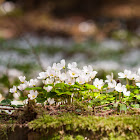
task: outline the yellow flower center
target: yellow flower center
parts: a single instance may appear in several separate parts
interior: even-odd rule
[[[35,95],[32,95],[33,98],[35,98]]]

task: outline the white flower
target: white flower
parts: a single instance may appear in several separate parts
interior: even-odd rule
[[[87,65],[89,66],[84,66],[83,68],[83,72],[87,73],[91,73],[93,70],[93,69],[91,65]]]
[[[62,82],[58,80],[57,79],[54,83],[55,86],[57,83],[61,83]]]
[[[28,98],[24,100],[23,103],[24,105],[28,104]]]
[[[50,105],[55,103],[54,98],[48,98],[48,100],[47,100]]]
[[[46,79],[48,75],[47,72],[40,72],[39,75],[40,76],[36,78],[40,79]]]
[[[91,79],[90,74],[87,74],[83,77],[82,75],[80,76],[84,78],[85,82],[86,83],[91,81]]]
[[[74,85],[75,83],[75,79],[73,78],[69,78],[65,80],[66,84],[70,85]]]
[[[137,75],[134,73],[132,73],[127,76],[127,77],[129,80],[133,80],[137,78]]]
[[[134,82],[140,82],[140,76],[138,75],[137,75],[134,80],[136,81]]]
[[[13,93],[17,93],[17,87],[15,86],[12,87],[14,88],[10,88],[10,92]]]
[[[109,88],[109,89],[105,91],[108,93],[115,91],[114,90],[114,88]]]
[[[126,87],[125,89],[124,87],[123,94],[126,96],[130,96],[130,91],[127,91]]]
[[[19,76],[19,80],[23,83],[27,82],[26,81],[25,79],[27,78],[24,76]]]
[[[69,70],[68,72],[71,77],[78,77],[79,75],[77,69],[72,69],[74,70]]]
[[[53,77],[57,78],[55,77],[59,78],[59,76],[61,72],[62,71],[56,71],[55,74],[55,76]]]
[[[64,73],[61,74],[60,72],[59,77],[60,81],[64,82],[67,78],[67,75]]]
[[[18,87],[19,90],[23,91],[27,86],[27,84],[20,84]]]
[[[18,93],[14,93],[13,95],[14,99],[18,100],[20,96],[20,95],[19,91]]]
[[[11,100],[11,105],[23,105],[23,102],[21,101],[13,100],[12,102]]]
[[[121,85],[121,83],[118,83],[115,88],[115,90],[119,92],[123,92],[125,88],[125,85]]]
[[[48,76],[55,77],[56,75],[56,74],[55,70],[51,69],[48,69],[47,72]]]
[[[97,71],[93,71],[89,73],[92,80],[93,79],[94,79],[97,73]]]
[[[85,79],[83,77],[79,77],[76,79],[76,83],[77,82],[80,84],[84,84],[85,83]]]
[[[140,89],[140,83],[136,83],[136,84]]]
[[[49,87],[44,87],[44,89],[48,92],[49,92],[54,88],[51,86],[47,86]]]
[[[73,69],[77,67],[77,63],[75,62],[70,63],[72,64],[69,63],[67,68],[69,69]]]
[[[82,77],[80,79],[83,81],[84,81],[84,83],[90,82],[91,80],[90,74],[87,74],[83,72],[80,72],[79,77]],[[84,80],[82,80],[82,79],[83,79]]]
[[[42,81],[45,85],[49,84],[53,84],[54,80],[54,78],[47,78],[47,79]]]
[[[32,100],[36,98],[38,94],[38,92],[33,90],[30,90],[29,94],[30,93],[29,95],[28,93],[28,98],[30,98]]]
[[[59,64],[58,62],[58,67],[61,69],[65,69],[65,60],[63,58],[60,62]]]
[[[129,70],[124,70],[124,73],[120,72],[119,74],[118,72],[119,78],[128,78],[128,77],[131,73],[131,71]]]
[[[30,87],[35,86],[38,82],[38,80],[36,79],[30,79],[29,84]]]
[[[140,77],[140,67],[138,70],[138,74]]]
[[[60,63],[56,64],[57,63],[53,63],[52,69],[56,71],[60,71],[62,68]]]
[[[106,76],[107,80],[105,80],[105,82],[110,83],[113,81],[113,73],[110,74],[112,75],[108,75]]]
[[[115,80],[111,80],[113,81],[108,83],[108,88],[115,88],[116,86],[116,81]]]
[[[94,86],[98,88],[100,91],[101,89],[102,88],[104,84],[103,79],[100,79],[100,81],[97,77],[94,82],[93,81]]]
[[[60,62],[63,67],[64,70],[65,67],[65,60],[63,58]]]

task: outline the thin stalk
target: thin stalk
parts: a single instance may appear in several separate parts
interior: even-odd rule
[[[121,92],[119,92],[119,102],[121,102]]]
[[[127,77],[126,80],[127,85],[129,85],[129,81]]]

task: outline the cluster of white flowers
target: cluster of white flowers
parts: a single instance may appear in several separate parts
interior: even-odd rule
[[[137,72],[133,72],[129,70],[124,70],[123,74],[122,72],[118,73],[120,79],[121,78],[126,78],[126,79],[135,81],[136,85],[140,88],[140,67]]]
[[[92,80],[96,76],[97,72],[93,70],[92,66],[88,65],[90,66],[84,66],[82,70],[78,68],[77,69],[77,64],[76,62],[70,63],[69,63],[67,67],[67,71],[66,72],[65,64],[65,60],[61,60],[60,63],[54,63],[52,67],[49,66],[46,71],[47,72],[43,72],[39,73],[39,77],[36,78],[38,79],[42,79],[44,84],[46,85],[49,84],[55,84],[63,82],[69,85],[74,85],[76,81],[77,82],[80,84],[83,84],[88,82]],[[47,91],[52,88],[48,87],[50,88],[48,88],[45,87],[45,88]]]
[[[76,62],[69,63],[66,68],[65,60],[61,60],[60,63],[54,63],[51,68],[51,66],[47,67],[47,70],[44,72],[40,72],[38,77],[35,79],[31,79],[28,81],[26,81],[26,77],[24,76],[20,76],[19,79],[21,82],[21,83],[18,87],[14,86],[10,90],[11,93],[14,93],[14,97],[17,99],[19,97],[18,90],[22,91],[26,89],[28,87],[35,87],[38,83],[41,79],[44,85],[43,89],[44,88],[47,92],[49,92],[54,88],[48,84],[56,85],[54,84],[60,83],[64,83],[70,85],[74,85],[76,82],[82,85],[83,84],[91,82],[95,77],[97,73],[97,71],[94,71],[92,66],[91,65],[85,66],[81,69],[78,68]],[[108,85],[108,89],[112,89],[117,91],[118,92],[124,92],[122,93],[126,96],[130,96],[130,91],[127,91],[127,90],[126,86],[116,82],[113,78],[113,73],[110,74],[112,75],[108,75],[106,76],[107,80],[103,81],[103,79],[99,79],[97,78],[93,81],[93,85],[100,91],[102,90],[105,83],[109,84]],[[135,80],[135,82],[140,82],[140,69],[139,67],[138,72],[134,73],[133,73],[129,70],[124,70],[124,73],[120,72],[119,74],[118,72],[119,78],[126,78],[130,80]],[[28,95],[28,99],[29,98],[32,100],[36,98],[38,94],[38,92],[33,90],[30,90]],[[137,86],[140,86],[140,83],[136,83]]]
[[[121,78],[126,78],[130,80],[134,80],[136,82],[140,82],[140,67],[137,72],[133,72],[129,70],[126,70],[125,68],[124,72],[122,72],[118,73],[120,79]]]
[[[118,92],[124,92],[122,93],[126,96],[130,96],[130,91],[127,91],[127,90],[126,86],[121,84],[122,83],[117,83],[113,78],[113,73],[110,74],[112,75],[108,75],[106,76],[107,80],[104,81],[108,83],[108,89],[112,89],[112,91],[116,90]]]
[[[30,81],[26,81],[26,77],[24,76],[19,76],[19,79],[21,83],[20,85],[16,87],[17,86],[12,86],[14,87],[10,89],[10,92],[13,93],[14,98],[17,100],[19,99],[20,93],[19,94],[18,90],[22,91],[26,89],[28,87],[35,87],[38,82],[38,80],[36,79],[30,79]],[[35,91],[31,90],[29,93],[31,94],[28,94],[28,96],[31,100],[36,98],[38,93],[39,92]]]

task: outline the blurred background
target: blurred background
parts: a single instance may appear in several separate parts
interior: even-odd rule
[[[18,84],[17,76],[23,75],[27,76],[27,79],[37,77],[38,73],[45,69],[54,62],[58,62],[62,59],[66,59],[66,63],[74,61],[78,62],[79,67],[90,64],[94,67],[94,69],[99,71],[98,77],[105,78],[105,75],[113,71],[117,76],[117,72],[125,69],[137,70],[140,66],[140,0],[66,0],[0,0],[0,93],[8,97],[9,88],[14,84]]]

